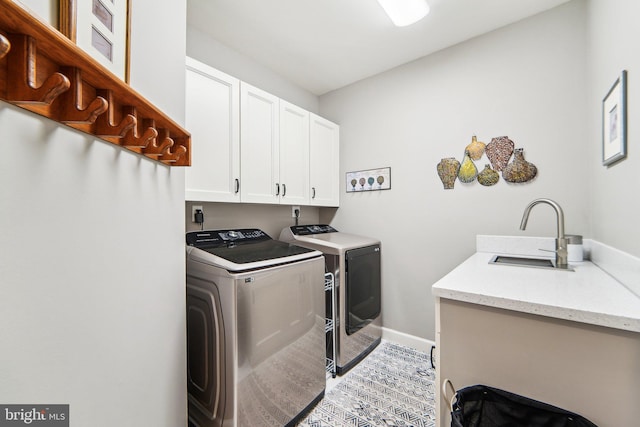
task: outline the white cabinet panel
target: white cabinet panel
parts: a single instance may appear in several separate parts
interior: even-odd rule
[[[280,99],[280,146],[279,150],[280,162],[279,176],[281,188],[280,203],[293,205],[298,204],[305,205],[309,203],[309,112],[285,101]]]
[[[239,106],[239,80],[192,59],[187,57],[186,78],[186,126],[192,136],[192,166],[185,170],[185,196],[187,200],[201,201],[240,202],[240,194],[238,190],[240,173]]]
[[[312,113],[311,112],[310,120],[310,204],[316,206],[324,206],[335,207],[339,206],[340,177],[339,172],[339,127],[338,125]]]
[[[192,166],[185,171],[185,199],[193,201],[264,203],[296,205],[339,206],[339,126],[325,119],[193,59],[186,58],[186,126],[192,136]]]
[[[241,198],[242,202],[259,203],[278,203],[281,191],[279,177],[279,98],[243,82],[241,86],[241,191]]]

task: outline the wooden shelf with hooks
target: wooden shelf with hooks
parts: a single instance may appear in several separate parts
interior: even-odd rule
[[[190,134],[128,85],[101,65],[54,28],[36,18],[16,2],[9,0],[0,0],[0,99],[145,156],[171,166],[191,166],[191,139]]]

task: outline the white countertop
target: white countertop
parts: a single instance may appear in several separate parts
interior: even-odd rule
[[[569,271],[523,267],[507,265],[490,265],[489,262],[495,254],[490,252],[477,252],[432,286],[432,293],[438,297],[544,316],[602,326],[636,332],[640,332],[640,299],[623,285],[591,262],[570,263],[575,271]]]

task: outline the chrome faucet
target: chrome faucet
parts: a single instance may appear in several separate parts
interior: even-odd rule
[[[542,203],[550,205],[556,211],[557,219],[557,237],[555,242],[556,246],[555,255],[555,268],[568,269],[568,256],[567,245],[568,243],[564,231],[564,216],[563,211],[559,204],[552,200],[544,198],[540,198],[533,201],[526,207],[524,212],[520,226],[520,230],[525,230],[531,209],[536,205]]]

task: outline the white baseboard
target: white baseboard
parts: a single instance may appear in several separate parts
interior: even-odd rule
[[[422,352],[429,353],[431,349],[431,347],[435,345],[435,342],[391,329],[390,328],[382,327],[382,339],[398,344],[406,346]]]

